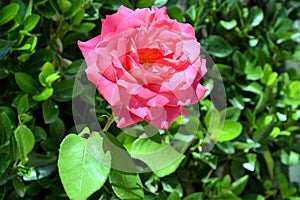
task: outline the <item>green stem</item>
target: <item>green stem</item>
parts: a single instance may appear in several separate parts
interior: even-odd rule
[[[109,118],[108,116],[108,120],[104,128],[103,129],[104,132],[106,132],[114,121],[114,117],[112,114]]]

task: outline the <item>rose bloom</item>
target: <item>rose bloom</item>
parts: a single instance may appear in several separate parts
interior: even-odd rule
[[[77,42],[80,48],[87,64],[86,74],[89,80],[95,84],[99,92],[106,100],[110,104],[115,115],[119,117],[117,126],[120,128],[145,120],[152,125],[160,129],[167,129],[172,121],[180,115],[187,115],[184,106],[198,102],[207,91],[199,82],[200,78],[206,73],[205,60],[200,57],[200,46],[195,37],[195,33],[193,28],[190,24],[180,23],[169,18],[166,12],[166,7],[160,8],[152,7],[152,9],[137,9],[134,11],[123,6],[121,6],[116,14],[106,16],[106,19],[102,19],[102,31],[100,35],[86,42]]]

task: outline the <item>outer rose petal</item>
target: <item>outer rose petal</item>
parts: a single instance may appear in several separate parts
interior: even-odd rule
[[[106,19],[103,19],[101,20],[102,24],[102,30],[101,34],[104,38],[108,33],[112,32],[115,32],[119,24],[123,21],[125,17],[133,13],[134,11],[122,5],[121,5],[117,13],[114,13],[116,14],[106,16]]]
[[[173,107],[166,106],[161,109],[162,108],[158,108],[163,112],[158,113],[161,115],[157,116],[154,116],[157,118],[153,118],[145,121],[158,128],[163,129],[167,129],[172,121],[176,118],[181,115],[186,115],[186,112],[184,108],[180,106],[174,107]],[[153,113],[153,114],[157,112],[156,109],[152,109],[149,111]]]
[[[192,26],[192,25],[185,23],[187,24],[181,23],[179,23],[180,28],[182,32],[192,36],[195,37],[195,32]]]
[[[94,50],[97,45],[102,39],[102,35],[100,35],[86,42],[84,42],[78,41],[78,45],[84,57],[87,58],[89,54],[93,51],[94,51]]]
[[[140,118],[137,116],[128,111],[128,110],[124,105],[120,105],[118,106],[114,106],[112,107],[113,111],[119,118],[119,122],[117,123],[117,127],[119,128],[123,128],[130,125],[137,123],[143,120],[144,119]]]

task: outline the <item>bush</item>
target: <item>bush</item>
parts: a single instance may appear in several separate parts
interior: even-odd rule
[[[0,199],[68,199],[60,178],[57,167],[59,148],[63,140],[68,134],[77,132],[73,117],[72,100],[77,99],[84,102],[95,102],[91,99],[81,99],[81,95],[89,89],[96,90],[90,83],[77,81],[79,77],[84,77],[83,58],[77,46],[77,40],[85,41],[99,34],[102,28],[99,19],[115,12],[122,4],[132,9],[153,6],[167,6],[169,16],[181,22],[187,22],[193,25],[201,45],[212,57],[222,77],[226,92],[227,107],[218,107],[216,101],[206,98],[200,101],[201,115],[196,121],[200,124],[195,139],[179,162],[159,173],[127,174],[112,170],[108,171],[103,181],[104,185],[88,199],[111,199],[115,198],[128,199],[182,199],[186,200],[199,199],[241,199],[245,200],[264,199],[300,199],[299,183],[300,133],[299,123],[300,115],[300,50],[299,43],[300,3],[293,0],[248,1],[244,0],[189,0],[185,1],[173,0],[117,0],[87,1],[75,0],[69,1],[55,0],[0,1],[0,93]],[[210,119],[212,115],[225,117],[224,126],[221,135],[213,149],[208,152],[202,150],[210,143],[204,139],[209,133]],[[113,122],[107,132],[101,132],[102,136],[127,147],[139,139],[126,135],[116,128]],[[96,94],[95,103],[99,124],[104,127],[111,111],[108,105],[100,96]],[[162,134],[159,140],[171,142],[182,120],[176,120],[169,129]],[[154,140],[136,147],[137,152],[155,148],[158,143]],[[218,82],[212,81],[206,83],[211,92],[218,92]],[[87,183],[87,189],[98,183]],[[84,138],[86,133],[91,134],[86,130],[80,134]],[[73,92],[74,82],[77,88]],[[133,182],[136,187],[130,187]],[[76,196],[76,190],[71,194]]]

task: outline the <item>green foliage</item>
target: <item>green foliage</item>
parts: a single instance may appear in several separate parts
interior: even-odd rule
[[[88,134],[89,130],[83,130],[82,135],[69,134],[61,144],[60,152],[58,161],[59,173],[61,179],[67,194],[72,199],[85,199],[98,190],[103,186],[108,176],[110,169],[110,161],[111,157],[109,153],[104,153],[102,147],[103,140],[98,133],[89,133]],[[99,146],[101,148],[95,148],[95,145]],[[86,139],[82,137],[88,137]]]
[[[288,173],[290,167],[299,165],[300,153],[299,121],[300,117],[300,50],[299,46],[300,32],[300,3],[293,0],[247,1],[243,0],[189,0],[185,1],[171,0],[116,0],[87,1],[77,0],[45,0],[41,1],[27,0],[4,1],[0,3],[0,199],[69,199],[123,199],[168,199],[172,200],[227,199],[237,200],[292,199],[298,200],[300,195],[299,183],[291,182],[293,174]],[[72,99],[78,98],[83,102],[87,102],[95,107],[99,124],[104,127],[111,113],[109,106],[98,94],[95,98],[82,98],[81,94],[92,88],[91,84],[75,81],[76,77],[84,76],[84,63],[77,45],[78,40],[85,41],[99,34],[101,27],[99,19],[115,12],[122,4],[132,9],[155,6],[167,6],[168,15],[177,21],[190,23],[195,29],[196,35],[202,46],[212,57],[222,77],[225,87],[227,108],[220,108],[207,96],[199,102],[201,116],[186,120],[183,116],[176,119],[167,131],[158,133],[149,129],[153,136],[149,139],[140,129],[129,129],[130,135],[117,129],[114,122],[103,132],[91,132],[85,128],[80,134],[74,134],[76,130],[73,120]],[[204,137],[217,130],[223,115],[225,122],[217,143],[210,152],[204,150],[211,144]],[[139,163],[150,172],[140,174],[124,172],[117,170],[125,161],[131,170],[134,162]],[[209,80],[206,84],[210,92],[218,90],[218,83]],[[119,147],[123,151],[111,151],[109,144]],[[193,127],[197,127],[196,135],[191,138],[187,133],[193,131]],[[179,145],[172,148],[167,144],[175,140]]]

